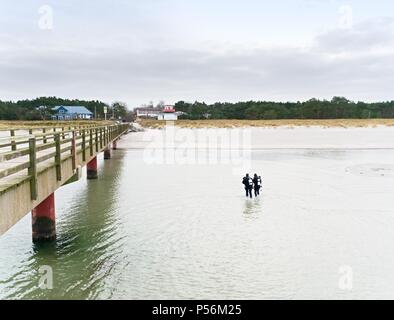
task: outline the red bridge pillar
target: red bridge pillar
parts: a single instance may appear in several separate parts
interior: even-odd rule
[[[97,179],[98,175],[97,172],[97,157],[95,156],[94,158],[87,163],[87,179]]]
[[[33,242],[51,241],[56,239],[56,233],[55,210],[55,200],[54,193],[53,193],[43,201],[32,210],[32,232]]]
[[[111,149],[108,147],[107,146],[104,150],[104,159],[106,160],[111,159]]]

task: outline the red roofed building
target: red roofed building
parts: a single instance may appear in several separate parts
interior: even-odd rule
[[[165,113],[175,113],[175,109],[174,106],[168,105],[164,106],[164,107],[162,112]]]
[[[178,116],[174,107],[175,106],[169,105],[165,105],[162,111],[162,112],[159,113],[157,119],[160,120],[166,120],[170,121],[177,120],[178,118]]]

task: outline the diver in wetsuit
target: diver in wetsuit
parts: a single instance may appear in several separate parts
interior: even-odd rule
[[[255,197],[256,197],[260,194],[259,193],[261,186],[261,176],[257,176],[257,175],[255,172],[253,179],[253,184]]]
[[[245,189],[246,193],[246,197],[248,197],[252,198],[253,180],[247,173],[245,177],[243,177],[242,184],[244,184]]]

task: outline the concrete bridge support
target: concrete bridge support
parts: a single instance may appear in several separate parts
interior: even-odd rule
[[[97,179],[98,175],[97,170],[98,172],[97,165],[97,156],[94,157],[94,158],[87,163],[87,179]]]
[[[56,239],[56,233],[55,210],[55,197],[53,193],[49,196],[37,206],[32,210],[32,232],[33,242],[37,242],[52,241]]]
[[[117,149],[117,140],[114,140],[112,143],[112,149],[115,150]]]
[[[110,147],[106,147],[108,148],[105,148],[104,153],[104,159],[106,160],[111,159],[111,151]]]

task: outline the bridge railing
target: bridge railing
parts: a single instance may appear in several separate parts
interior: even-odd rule
[[[27,173],[30,180],[31,192],[32,201],[37,199],[37,176],[39,172],[39,164],[51,159],[54,161],[49,164],[50,167],[56,166],[56,175],[58,181],[62,180],[61,173],[61,169],[62,161],[72,156],[72,165],[75,170],[77,166],[77,155],[82,154],[82,162],[86,162],[87,157],[92,156],[108,145],[112,141],[128,130],[130,124],[116,124],[118,125],[96,126],[89,126],[77,128],[62,129],[53,128],[51,132],[48,132],[48,128],[44,129],[38,134],[33,134],[33,130],[29,128],[29,135],[16,136],[15,131],[11,130],[10,137],[0,138],[0,180],[9,177],[13,175]]]

